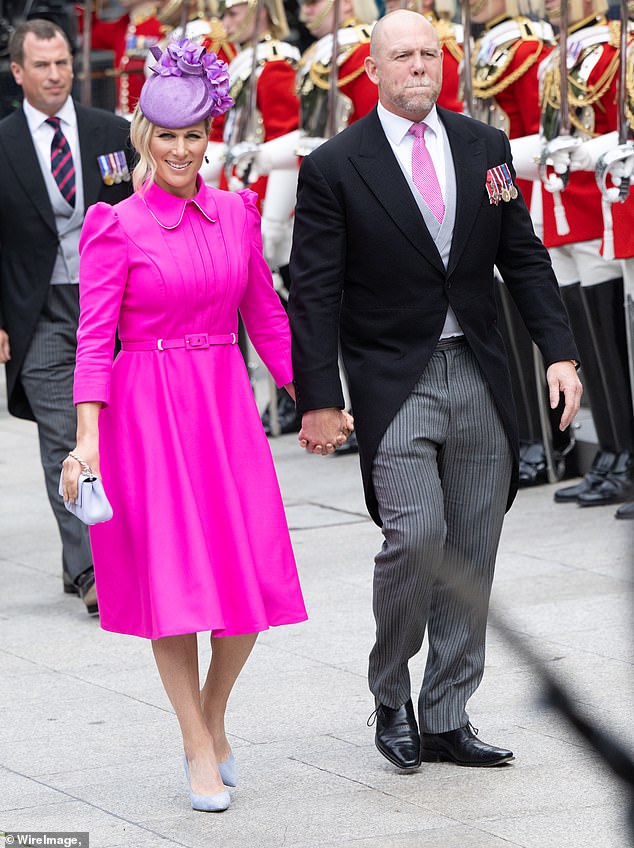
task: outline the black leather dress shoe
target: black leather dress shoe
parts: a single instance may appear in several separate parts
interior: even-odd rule
[[[65,571],[63,574],[63,590],[64,594],[78,595],[78,590],[71,578]]]
[[[93,615],[98,614],[98,605],[95,584],[94,571],[92,567],[81,573],[76,579],[74,583],[78,594],[86,607],[88,614]]]
[[[554,494],[554,501],[560,503],[572,503],[577,502],[580,495],[589,492],[598,487],[602,484],[614,464],[616,457],[615,453],[608,451],[599,451],[596,455],[590,468],[580,483],[559,489]]]
[[[542,442],[535,442],[531,443],[523,443],[520,447],[519,472],[519,487],[535,486],[548,482],[547,471],[547,467],[544,446]]]
[[[622,504],[623,505],[618,508],[615,514],[615,518],[623,520],[634,520],[634,501]]]
[[[399,708],[394,709],[379,704],[376,710],[376,724],[375,743],[378,750],[394,765],[400,769],[407,770],[417,769],[420,764],[420,739],[411,698]]]
[[[618,454],[611,468],[600,485],[578,496],[577,500],[578,506],[597,506],[624,502],[630,500],[634,493],[634,457],[627,450]]]
[[[478,767],[489,767],[503,764],[515,759],[511,751],[486,744],[478,739],[470,724],[462,728],[447,732],[435,734],[421,733],[421,761],[426,762],[440,762],[444,761],[453,762],[461,766]]]

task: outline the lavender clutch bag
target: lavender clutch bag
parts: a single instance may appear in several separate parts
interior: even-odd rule
[[[101,480],[92,473],[82,472],[78,480],[78,496],[76,501],[64,501],[65,508],[72,513],[85,524],[92,525],[110,520],[113,515],[113,510],[108,500]],[[62,495],[61,475],[60,474],[59,494]]]

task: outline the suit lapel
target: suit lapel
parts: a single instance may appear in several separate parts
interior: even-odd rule
[[[377,200],[418,252],[428,261],[444,273],[444,266],[433,239],[428,230],[399,165],[381,126],[375,108],[364,120],[364,132],[360,152],[350,156],[350,161]]]
[[[422,256],[445,275],[445,269],[434,241],[427,228],[382,128],[375,109],[365,119],[364,133],[360,153],[350,156],[350,161],[384,209]],[[486,176],[486,152],[484,140],[474,135],[463,117],[438,107],[438,112],[447,132],[456,174],[456,215],[447,274],[451,273],[457,264],[467,241],[482,202]]]
[[[456,178],[456,215],[447,272],[448,276],[454,270],[470,235],[475,219],[480,209],[484,197],[487,166],[486,150],[484,139],[475,136],[462,116],[440,108],[438,113],[446,129],[454,163]]]
[[[82,166],[82,176],[84,192],[84,205],[85,209],[97,202],[102,188],[102,183],[99,169],[95,164],[97,159],[105,150],[104,124],[100,119],[99,114],[85,109],[80,104],[75,104],[80,145]]]
[[[57,233],[54,215],[38,157],[33,142],[23,109],[19,107],[5,124],[5,132],[4,157],[6,162],[12,169],[16,179],[21,186],[24,197],[33,204],[45,223],[53,232]]]

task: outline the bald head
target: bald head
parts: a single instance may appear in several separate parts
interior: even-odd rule
[[[436,31],[431,23],[419,13],[405,9],[398,9],[389,13],[377,21],[372,31],[370,45],[370,53],[374,57],[380,56],[387,46],[393,41],[418,31],[424,36],[432,41],[439,50],[440,46]]]
[[[390,13],[378,21],[373,30],[371,38],[370,54],[365,61],[365,70],[371,80],[378,86],[379,100],[388,111],[413,122],[421,122],[433,107],[439,94],[442,80],[442,52],[436,31],[431,23],[419,13],[400,9]]]

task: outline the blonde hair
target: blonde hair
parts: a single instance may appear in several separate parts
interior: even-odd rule
[[[132,183],[135,192],[143,192],[154,180],[157,169],[157,164],[150,150],[152,136],[156,125],[145,116],[137,104],[132,118],[130,132],[130,140],[138,155],[138,160],[135,165],[132,174]],[[209,134],[211,119],[207,118],[204,123],[207,137]]]
[[[142,191],[144,185],[153,182],[157,168],[156,162],[150,151],[150,144],[155,125],[146,118],[137,104],[131,121],[130,140],[138,155],[138,160],[135,165],[132,174],[133,189],[137,192]]]

